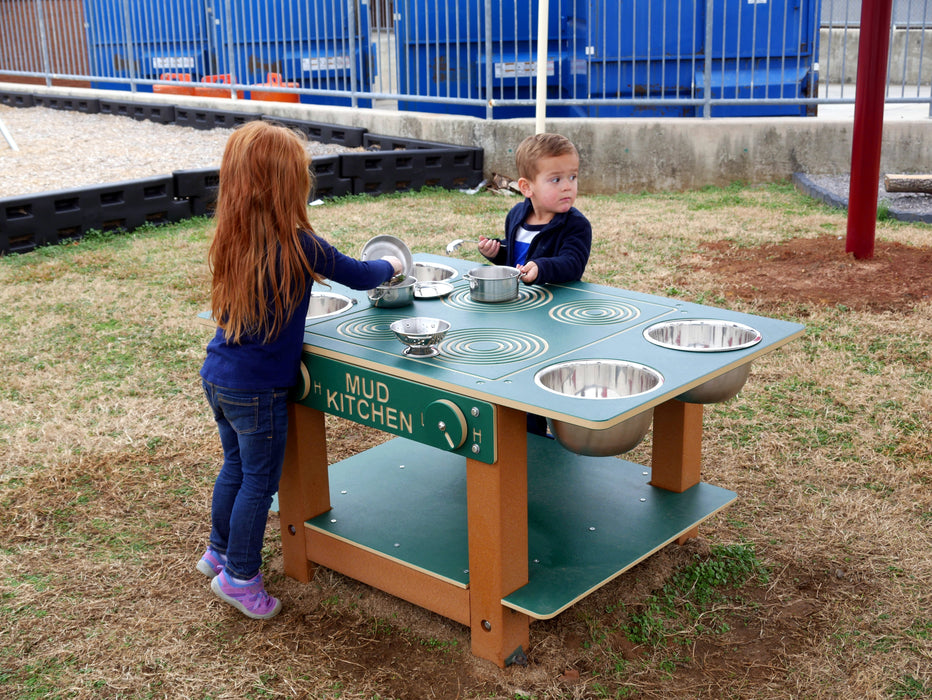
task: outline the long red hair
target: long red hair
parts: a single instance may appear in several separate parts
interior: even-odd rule
[[[236,129],[227,142],[221,162],[219,192],[215,215],[215,229],[208,256],[212,277],[211,311],[215,320],[225,331],[227,342],[239,343],[246,334],[273,340],[295,312],[306,290],[308,276],[319,283],[323,279],[314,272],[300,243],[301,231],[314,235],[308,216],[307,204],[313,182],[305,139],[301,133],[261,120],[254,120]]]

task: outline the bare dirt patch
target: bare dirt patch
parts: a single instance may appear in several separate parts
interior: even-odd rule
[[[910,246],[895,242],[875,241],[873,258],[859,260],[845,251],[845,241],[835,236],[825,236],[818,238],[798,238],[783,242],[751,248],[736,247],[725,240],[707,243],[700,247],[708,257],[700,265],[711,271],[720,282],[725,295],[756,301],[768,309],[790,301],[798,304],[843,305],[854,310],[883,311],[906,311],[916,303],[932,298],[932,249]]]

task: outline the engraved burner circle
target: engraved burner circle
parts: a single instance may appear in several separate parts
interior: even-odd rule
[[[377,318],[364,318],[347,321],[338,326],[337,330],[340,335],[358,340],[379,341],[396,341],[396,337],[390,326],[394,321],[406,318],[409,316],[397,315],[381,315]]]
[[[456,290],[451,294],[443,299],[444,304],[454,308],[475,312],[492,313],[501,313],[518,312],[547,305],[553,298],[553,293],[543,287],[520,285],[517,299],[511,301],[495,303],[479,302],[471,300],[469,287]]]
[[[547,352],[549,345],[543,338],[526,332],[509,329],[496,328],[494,329],[468,329],[449,332],[439,347],[441,352],[439,360],[465,364],[492,365],[519,361],[533,358]]]
[[[549,310],[549,316],[558,322],[575,325],[607,325],[626,322],[639,318],[640,310],[631,304],[614,300],[600,299],[587,299],[569,302],[558,305]]]

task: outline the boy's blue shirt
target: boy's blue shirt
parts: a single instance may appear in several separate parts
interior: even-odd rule
[[[257,336],[248,336],[238,345],[227,343],[223,330],[218,327],[214,337],[208,342],[207,355],[200,373],[205,380],[218,386],[241,391],[260,391],[293,387],[297,379],[312,285],[309,277],[305,293],[298,308],[276,339],[269,343]],[[392,264],[384,260],[360,261],[343,254],[319,237],[322,251],[318,252],[310,236],[306,235],[301,238],[304,250],[315,271],[324,277],[354,289],[373,289],[388,280],[393,274]]]
[[[555,215],[533,240],[525,260],[537,262],[538,274],[535,284],[557,283],[576,281],[582,278],[591,251],[592,231],[590,221],[574,207],[567,212]],[[514,240],[521,225],[533,210],[531,199],[525,199],[510,210],[505,219],[505,245],[491,262],[498,265],[514,266],[516,262],[514,258]]]

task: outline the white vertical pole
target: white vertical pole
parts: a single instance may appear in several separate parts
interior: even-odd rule
[[[545,133],[545,122],[547,87],[547,59],[549,0],[540,0],[539,5],[537,48],[536,83],[536,91],[535,134]]]
[[[16,143],[8,129],[2,119],[0,119],[0,132],[9,145],[12,151],[18,151],[19,149]]]

